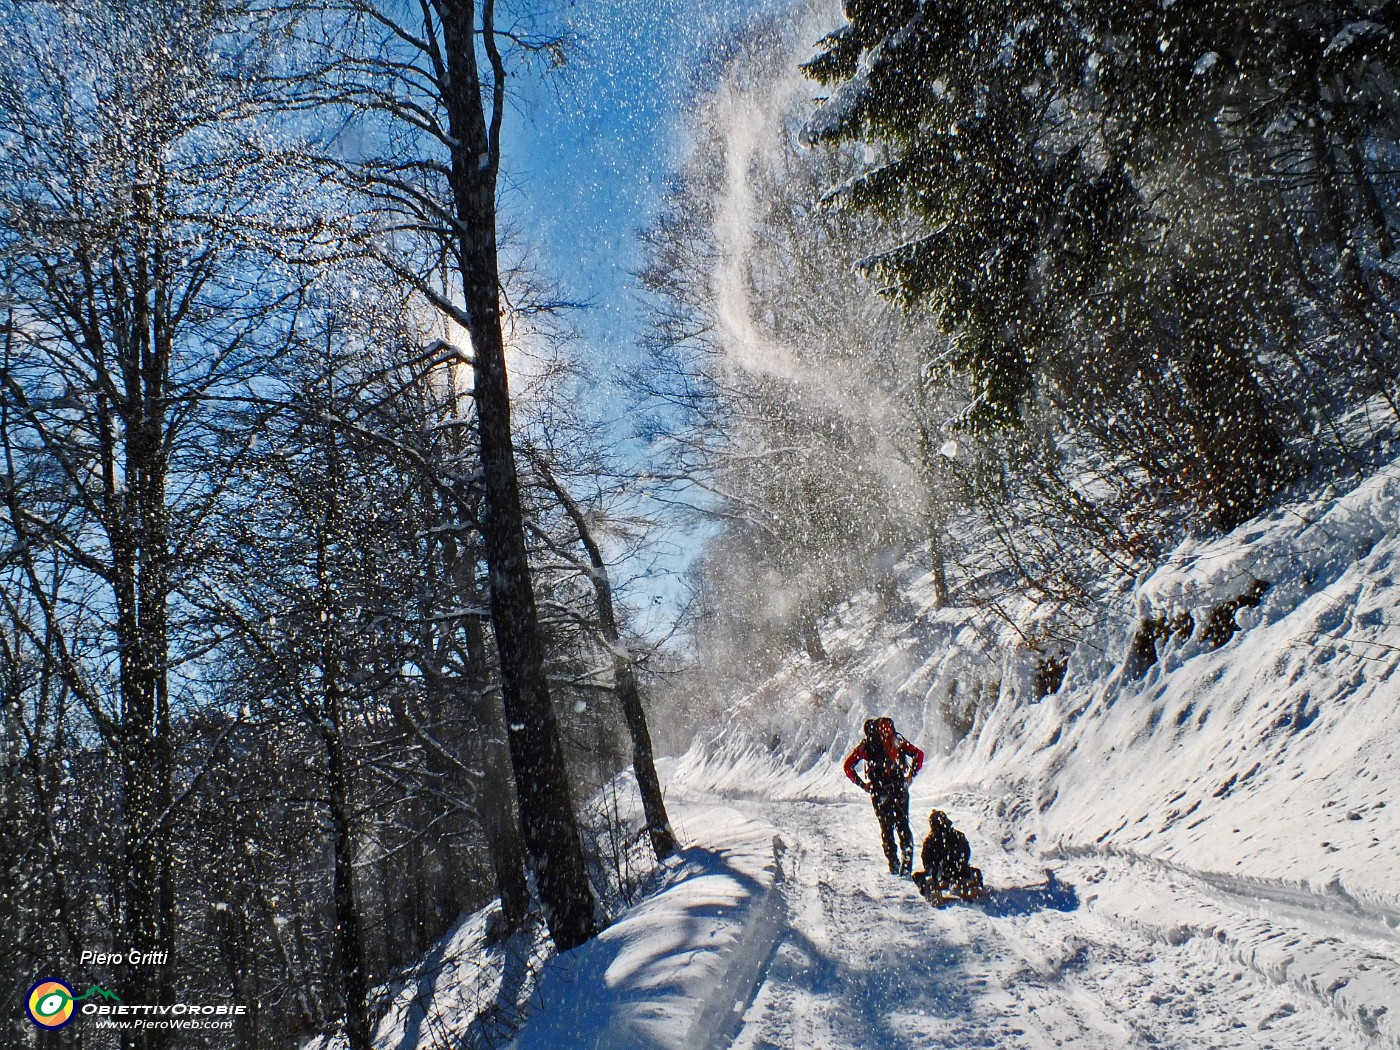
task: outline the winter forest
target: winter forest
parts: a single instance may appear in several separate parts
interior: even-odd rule
[[[1390,0],[660,0],[0,0],[0,1045],[88,1050],[368,1050],[1019,1047],[1400,1048],[1400,675],[1400,4]],[[987,893],[934,908],[881,852],[880,824],[840,764],[879,715],[921,753],[903,783],[917,852],[935,806],[964,830]]]

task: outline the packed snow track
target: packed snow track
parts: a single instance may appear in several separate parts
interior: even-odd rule
[[[788,926],[753,993],[733,1044],[738,1050],[976,1048],[1263,1048],[1274,1050],[1369,1050],[1400,1047],[1400,962],[1395,917],[1349,900],[1203,875],[1129,856],[1110,854],[1042,855],[1018,833],[1015,801],[960,793],[915,798],[911,819],[918,845],[931,804],[946,809],[968,835],[991,892],[984,901],[932,909],[909,882],[885,873],[870,806],[857,797],[851,801],[723,802],[772,822],[780,831]]]

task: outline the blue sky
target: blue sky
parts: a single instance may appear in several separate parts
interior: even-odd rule
[[[565,69],[542,78],[521,76],[515,79],[516,106],[509,115],[503,147],[510,186],[503,198],[505,212],[566,297],[592,304],[571,319],[583,336],[582,350],[604,374],[612,363],[632,358],[643,320],[632,278],[642,263],[636,233],[652,216],[675,158],[676,124],[691,87],[694,67],[731,31],[759,13],[789,7],[789,0],[581,0],[562,7],[545,24],[567,23],[577,40]]]
[[[567,24],[576,39],[566,69],[543,76],[521,75],[513,80],[514,103],[502,136],[505,171],[502,217],[565,298],[590,304],[567,319],[581,337],[575,350],[604,381],[635,359],[647,316],[633,275],[643,266],[643,257],[637,234],[655,214],[676,161],[684,107],[695,89],[696,67],[750,18],[791,7],[794,0],[580,0],[542,21],[546,25]],[[659,636],[666,634],[683,599],[682,572],[703,536],[681,530],[665,541],[658,535],[648,552],[619,566],[621,595],[634,609],[633,628]],[[606,385],[589,390],[585,415],[615,421],[614,438],[624,445],[630,435],[623,395]]]

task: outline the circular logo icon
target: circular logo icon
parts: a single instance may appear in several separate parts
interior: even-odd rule
[[[64,982],[54,979],[44,979],[32,986],[27,999],[27,1010],[30,1020],[37,1026],[47,1029],[61,1029],[71,1021],[74,1011],[74,996],[72,988]]]

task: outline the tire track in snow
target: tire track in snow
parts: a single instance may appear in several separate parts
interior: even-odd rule
[[[1300,925],[1312,926],[1322,935],[1339,934],[1391,947],[1398,946],[1397,933],[1400,929],[1400,912],[1384,905],[1352,896],[1338,883],[1333,883],[1324,894],[1292,883],[1236,876],[1229,873],[1198,870],[1171,860],[1156,858],[1133,850],[1104,846],[1061,846],[1046,852],[1046,857],[1060,860],[1113,859],[1156,869],[1211,888],[1232,901],[1232,906],[1242,911],[1254,911],[1274,917],[1286,917]]]
[[[1130,928],[1169,947],[1195,942],[1274,985],[1295,991],[1348,1024],[1364,1046],[1400,1048],[1400,944],[1350,913],[1339,925],[1337,910],[1324,898],[1311,907],[1300,893],[1246,896],[1222,880],[1212,879],[1150,860],[1103,854],[1101,860],[1117,869],[1104,891],[1087,903],[1121,928]]]
[[[1205,952],[1268,983],[1306,996],[1312,1007],[1347,1023],[1360,1046],[1400,1049],[1400,914],[1380,903],[1357,899],[1336,884],[1321,894],[1294,884],[1195,870],[1179,863],[1108,845],[1055,846],[1042,856],[1064,862],[1091,880],[1113,873],[1104,890],[1089,896],[1086,903],[1120,930],[1131,930],[1154,944],[1175,947],[1193,939],[1202,942]],[[1003,848],[1014,852],[1014,819],[1028,811],[1024,800],[1008,797],[997,802],[963,787],[942,797],[973,810],[989,833],[997,834]],[[1339,1034],[1320,1045],[1343,1046]]]

